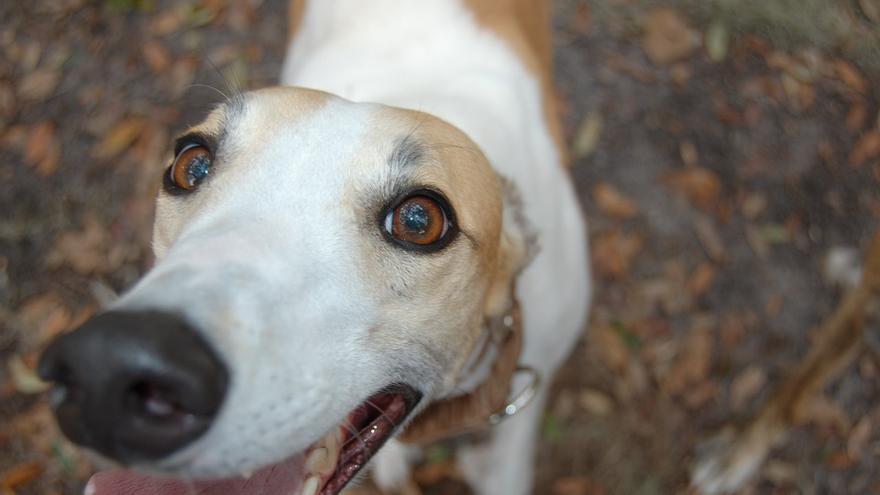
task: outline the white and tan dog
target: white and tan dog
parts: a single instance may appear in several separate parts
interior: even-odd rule
[[[119,465],[136,468],[96,474],[86,491],[95,495],[226,494],[338,494],[374,453],[377,482],[389,488],[407,476],[406,449],[392,437],[431,403],[468,392],[485,380],[494,352],[481,352],[489,322],[509,314],[516,298],[521,305],[525,345],[519,361],[549,378],[568,354],[584,323],[590,292],[585,225],[564,161],[551,93],[550,2],[527,0],[311,0],[292,3],[293,37],[279,87],[242,94],[221,106],[179,139],[158,202],[154,238],[157,266],[104,313],[52,344],[41,360],[41,374],[57,383],[51,396],[62,428],[71,439]],[[547,385],[531,405],[493,430],[489,442],[463,453],[463,471],[478,494],[531,493],[533,453]]]

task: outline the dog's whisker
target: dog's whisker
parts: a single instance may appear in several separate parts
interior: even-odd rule
[[[189,85],[189,88],[205,88],[210,89],[214,91],[223,97],[227,102],[232,101],[228,95],[217,88],[209,84],[201,83],[194,83]]]

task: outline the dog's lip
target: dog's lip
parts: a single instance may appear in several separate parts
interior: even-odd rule
[[[347,424],[342,430],[342,441],[338,460],[331,476],[321,478],[319,493],[323,495],[337,495],[376,453],[409,416],[418,404],[422,395],[414,388],[405,384],[399,383],[390,386],[373,395],[348,415]]]
[[[263,467],[249,476],[225,479],[193,481],[156,477],[130,470],[122,469],[100,472],[90,478],[85,495],[190,495],[195,492],[204,495],[337,495],[348,484],[415,409],[422,396],[415,388],[405,384],[393,384],[372,395],[347,415],[343,423],[305,450],[278,463]]]

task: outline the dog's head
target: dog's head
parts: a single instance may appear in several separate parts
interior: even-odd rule
[[[179,139],[158,200],[153,242],[158,264],[129,292],[93,320],[52,344],[42,358],[41,373],[56,383],[53,400],[61,426],[71,439],[122,465],[180,479],[217,480],[255,473],[248,479],[198,482],[201,493],[316,493],[337,493],[410,414],[435,398],[453,394],[486,321],[507,311],[513,278],[526,256],[526,240],[506,193],[507,188],[475,144],[457,128],[429,115],[372,104],[354,103],[319,92],[292,88],[274,88],[245,94],[220,107]],[[178,481],[152,481],[132,473],[107,475],[98,493],[176,493],[186,487]]]

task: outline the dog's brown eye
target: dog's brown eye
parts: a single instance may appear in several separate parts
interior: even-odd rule
[[[442,240],[449,230],[450,222],[443,206],[439,201],[426,195],[415,195],[406,199],[396,207],[389,211],[385,220],[385,229],[393,238],[406,244],[421,246],[427,246],[437,243]]]
[[[195,189],[205,178],[209,174],[212,163],[212,158],[211,154],[206,147],[198,144],[189,144],[182,149],[177,155],[169,171],[169,177],[175,186],[181,189],[189,191]]]

